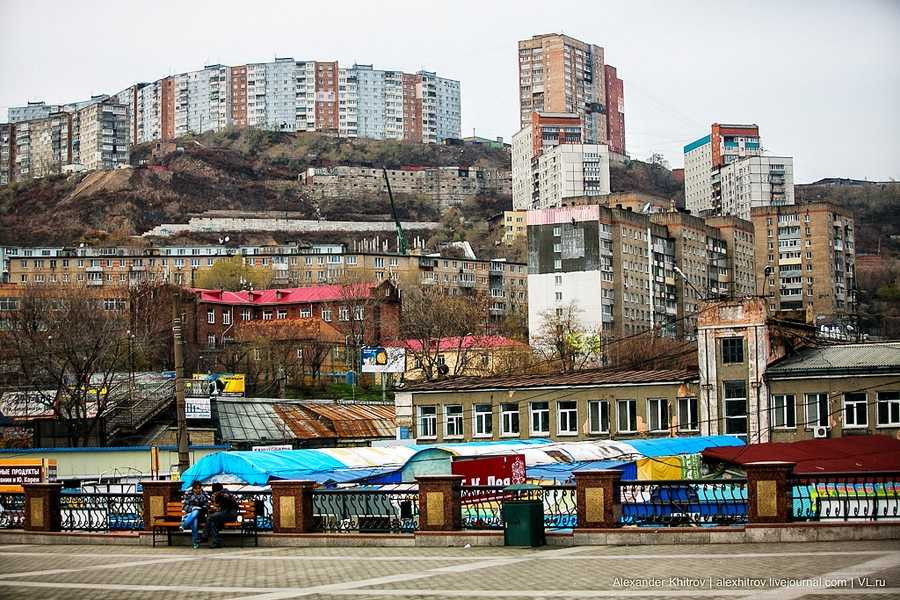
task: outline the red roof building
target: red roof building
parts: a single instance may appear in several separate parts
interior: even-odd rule
[[[756,462],[781,461],[795,463],[794,473],[807,475],[814,474],[889,471],[900,471],[900,440],[882,435],[854,435],[833,439],[815,439],[792,442],[773,442],[740,446],[707,448],[701,453],[706,461],[719,461],[741,466]]]

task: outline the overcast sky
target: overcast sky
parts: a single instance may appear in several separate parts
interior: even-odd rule
[[[773,154],[794,156],[797,183],[834,175],[873,180],[900,179],[900,4],[897,0],[645,2],[491,1],[395,1],[269,2],[263,1],[45,2],[33,0],[0,0],[0,81],[0,120],[5,120],[6,107],[40,99],[55,103],[84,99],[95,93],[114,93],[137,81],[146,81],[216,63],[235,65],[287,56],[300,60],[338,60],[343,65],[374,63],[375,67],[413,71],[424,68],[461,81],[463,134],[510,138],[518,126],[516,41],[538,33],[561,32],[604,47],[608,63],[616,66],[625,86],[626,143],[629,154],[640,159],[661,151],[675,168],[682,165],[682,146],[708,133],[711,122],[758,123],[764,148]]]

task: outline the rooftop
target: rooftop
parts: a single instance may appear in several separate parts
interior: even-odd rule
[[[598,369],[570,373],[530,374],[486,378],[464,377],[408,385],[406,391],[428,392],[503,389],[525,389],[530,388],[625,385],[680,383],[697,380],[697,371],[680,369],[676,370],[638,370]]]
[[[370,298],[377,284],[362,283],[345,286],[341,285],[326,285],[306,287],[243,291],[236,292],[220,290],[200,289],[196,288],[192,290],[198,297],[199,302],[204,303],[236,305],[279,305],[297,303],[312,303],[364,298]]]
[[[801,375],[843,374],[865,372],[878,372],[893,373],[900,372],[900,342],[885,342],[837,345],[815,348],[805,348],[792,355],[778,361],[766,369],[766,378],[784,378]]]

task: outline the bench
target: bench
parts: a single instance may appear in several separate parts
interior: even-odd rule
[[[253,536],[254,545],[258,547],[257,507],[253,500],[243,500],[238,502],[238,515],[235,521],[225,523],[219,531],[235,530],[240,533],[241,547],[245,547],[245,537]],[[165,532],[168,546],[172,546],[172,533],[184,533],[181,527],[183,516],[182,503],[177,501],[167,502],[164,515],[154,517],[152,525],[152,534],[153,548],[157,545],[158,534]]]

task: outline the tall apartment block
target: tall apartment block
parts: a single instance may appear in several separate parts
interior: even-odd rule
[[[610,193],[609,165],[610,161],[608,147],[604,145],[582,143],[581,117],[573,113],[550,113],[538,111],[532,115],[527,126],[512,137],[512,155],[513,207],[518,210],[533,209],[559,206],[567,197],[598,196]]]
[[[715,122],[711,127],[711,133],[685,146],[684,157],[685,208],[696,214],[709,215],[734,215],[749,221],[751,208],[759,206],[786,205],[794,203],[792,158],[763,156],[761,151],[758,125],[720,124]]]
[[[105,97],[69,106],[67,110],[53,112],[41,117],[5,124],[0,127],[0,185],[62,173],[72,164],[87,169],[111,169],[128,162],[128,149],[130,145],[130,137],[127,106]],[[38,114],[36,110],[26,114]]]
[[[731,217],[707,220],[682,212],[667,211],[643,213],[616,205],[602,206],[591,198],[578,198],[566,207],[527,211],[529,262],[529,330],[537,333],[544,314],[572,303],[580,309],[579,317],[585,327],[601,331],[605,337],[616,338],[654,329],[662,335],[684,338],[695,337],[700,302],[713,298],[735,296],[752,287],[755,276],[752,223]]]
[[[759,207],[752,210],[752,218],[756,234],[755,242],[758,292],[768,299],[770,309],[778,311],[807,311],[807,320],[845,317],[856,313],[855,280],[854,221],[848,210],[829,203],[813,203],[788,206]]]
[[[520,128],[528,127],[533,112],[573,113],[581,117],[585,144],[608,144],[612,152],[625,154],[624,125],[624,92],[622,80],[617,77],[615,68],[605,64],[603,48],[560,34],[545,34],[518,41],[520,118]]]

